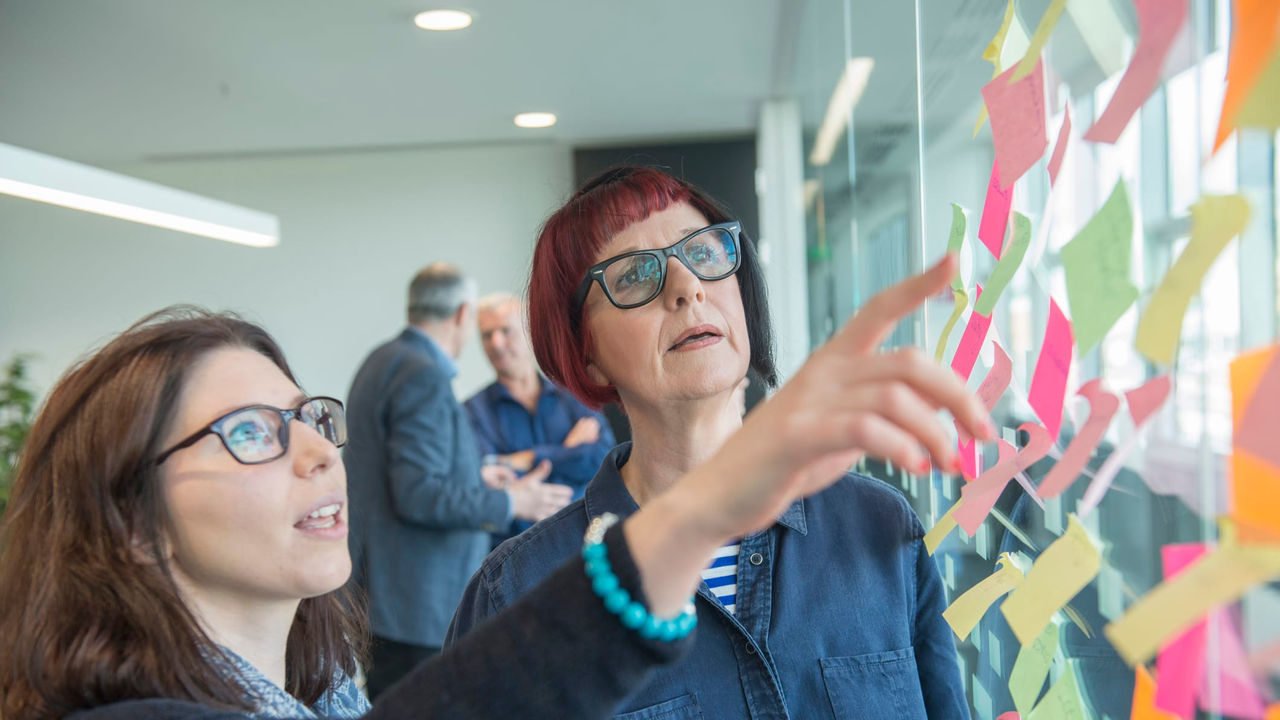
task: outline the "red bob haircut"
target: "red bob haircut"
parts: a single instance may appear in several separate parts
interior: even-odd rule
[[[547,376],[595,409],[619,399],[614,387],[593,382],[587,374],[587,354],[592,342],[582,317],[571,318],[573,295],[602,247],[613,237],[631,225],[671,205],[686,202],[714,224],[733,220],[720,203],[693,185],[653,167],[624,165],[611,168],[585,183],[562,207],[551,215],[541,229],[533,255],[528,304],[530,337],[537,361]],[[769,388],[777,385],[777,374],[773,351],[773,339],[762,272],[753,242],[743,233],[742,263],[737,273],[750,345],[750,366]]]

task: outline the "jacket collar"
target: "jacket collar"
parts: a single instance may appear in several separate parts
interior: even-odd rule
[[[416,327],[410,325],[401,333],[401,339],[414,343],[428,350],[434,360],[447,374],[451,378],[456,377],[458,370],[456,363],[427,333]]]

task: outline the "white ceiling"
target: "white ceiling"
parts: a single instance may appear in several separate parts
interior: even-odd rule
[[[457,6],[475,13],[474,26],[456,33],[425,33],[411,23],[416,11],[442,5],[395,0],[0,0],[0,141],[97,164],[166,158],[525,140],[591,145],[618,138],[650,139],[749,132],[755,128],[760,103],[779,94],[800,98],[807,123],[817,124],[850,43],[854,54],[875,56],[878,63],[857,117],[859,123],[911,122],[915,116],[913,4],[902,0],[469,0]],[[925,39],[948,34],[959,56],[933,54],[926,66],[927,85],[973,99],[990,69],[976,57],[991,29],[978,22],[960,38],[933,5]],[[557,112],[561,122],[553,129],[530,131],[513,127],[513,114],[531,109]],[[1003,0],[962,0],[960,7],[980,6],[985,17]],[[957,72],[976,80],[954,83]],[[846,13],[853,29],[846,38]]]

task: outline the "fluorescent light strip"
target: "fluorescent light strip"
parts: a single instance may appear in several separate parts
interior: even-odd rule
[[[870,57],[849,58],[842,74],[833,91],[822,123],[817,134],[809,160],[812,165],[822,167],[828,164],[842,134],[849,124],[853,111],[864,91],[875,62]]]
[[[106,171],[0,143],[0,193],[130,221],[254,247],[269,247],[279,243],[278,219],[274,216]]]

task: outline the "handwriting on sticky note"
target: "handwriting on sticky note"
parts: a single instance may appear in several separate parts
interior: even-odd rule
[[[1055,183],[1064,158],[1069,140],[1069,135],[1071,127],[1070,109],[1069,105],[1064,108],[1064,118],[1059,131],[1052,155],[1047,167],[1051,186]]]
[[[957,526],[953,516],[956,505],[953,505],[937,522],[926,534],[924,538],[924,543],[929,554],[932,555],[945,537]]]
[[[1137,299],[1140,290],[1130,281],[1130,264],[1133,233],[1133,217],[1125,184],[1122,178],[1116,184],[1108,199],[1091,219],[1061,251],[1074,332],[1079,355],[1083,356],[1093,348]]]
[[[982,53],[982,59],[990,62],[993,66],[992,78],[998,77],[1002,70],[1002,64],[1001,59],[1006,39],[1012,24],[1016,24],[1017,20],[1015,15],[1014,0],[1008,0],[1002,23],[994,36]],[[988,114],[985,104],[980,109],[980,113],[973,130],[973,135],[976,137]]]
[[[1088,382],[1076,392],[1090,402],[1090,414],[1084,425],[1071,441],[1059,460],[1050,470],[1037,489],[1042,499],[1057,497],[1074,482],[1097,447],[1119,406],[1119,397],[1102,389],[1100,378]]]
[[[1204,667],[1204,657],[1206,630],[1204,621],[1199,621],[1162,647],[1157,659],[1157,666],[1160,685],[1156,692],[1155,707],[1171,712],[1181,717],[1191,717],[1194,713],[1194,701]],[[1198,543],[1165,545],[1161,551],[1165,579],[1174,577],[1203,555],[1206,549],[1204,544]]]
[[[1237,125],[1237,116],[1270,64],[1274,64],[1277,35],[1275,29],[1280,21],[1280,5],[1271,0],[1234,0],[1233,5],[1234,19],[1228,59],[1227,82],[1218,128],[1215,138],[1214,151],[1218,150]],[[1262,100],[1276,100],[1273,96]]]
[[[1121,468],[1126,458],[1136,446],[1141,431],[1152,414],[1168,398],[1171,388],[1168,375],[1162,375],[1125,394],[1126,400],[1135,430],[1119,447],[1115,448],[1095,474],[1080,502],[1078,513],[1079,517],[1085,517],[1097,507]],[[1158,494],[1171,494],[1171,490],[1157,485],[1154,478],[1144,477],[1144,481]],[[1197,477],[1195,486],[1198,493],[1199,481]]]
[[[1028,393],[1028,402],[1053,439],[1057,438],[1061,424],[1066,385],[1072,359],[1073,339],[1071,323],[1061,311],[1054,299],[1050,298],[1050,310],[1044,337]]]
[[[1030,643],[1041,633],[1054,614],[1097,575],[1101,562],[1100,554],[1094,542],[1074,515],[1068,515],[1068,529],[1038,557],[1023,583],[1003,602],[1001,609],[1015,635],[1023,645]]]
[[[1000,555],[995,572],[958,597],[943,613],[944,620],[949,624],[960,640],[964,641],[982,617],[994,602],[1019,584],[1023,579],[1023,573],[1013,562],[1008,553]]]
[[[984,289],[983,294],[974,301],[974,312],[989,317],[1001,295],[1017,271],[1030,244],[1031,236],[1031,222],[1023,213],[1014,212],[1014,232],[1010,242],[992,270]]]
[[[978,355],[984,342],[991,323],[991,317],[972,312],[952,359],[951,366],[953,370],[963,380],[967,381],[971,374]],[[983,293],[983,287],[979,285],[976,292],[976,299],[980,299]]]
[[[1059,627],[1051,621],[1033,643],[1021,647],[1009,676],[1008,684],[1011,696],[1019,713],[1027,713],[1033,708],[1048,675],[1053,658],[1057,651],[1059,640]]]
[[[1193,296],[1197,293],[1211,265],[1232,238],[1243,230],[1249,219],[1249,204],[1242,195],[1205,196],[1191,208],[1192,222],[1191,238],[1180,256],[1162,280],[1140,318],[1135,339],[1135,347],[1154,363],[1168,365],[1172,363],[1185,312]]]
[[[1135,684],[1131,709],[1130,720],[1178,720],[1178,716],[1160,709],[1154,704],[1157,690],[1156,684],[1144,666],[1138,665],[1135,669]]]
[[[1114,143],[1157,85],[1164,60],[1187,16],[1188,0],[1134,0],[1139,26],[1139,38],[1133,57],[1105,110],[1094,125],[1085,133],[1084,139],[1094,142]]]
[[[1027,716],[1027,720],[1087,720],[1089,716],[1084,708],[1084,703],[1079,691],[1073,666],[1068,665],[1066,670],[1045,696]]]
[[[1140,599],[1118,620],[1107,625],[1103,631],[1122,658],[1131,665],[1147,661],[1161,645],[1190,626],[1211,608],[1235,600],[1249,589],[1280,574],[1280,547],[1267,545],[1241,545],[1224,543],[1175,577],[1163,582]]]
[[[1067,0],[1051,0],[1040,20],[1031,38],[1027,51],[1019,62],[1011,79],[1015,81],[1019,80],[1031,73],[1039,61],[1043,47],[1047,42],[1065,7]]]
[[[989,415],[1009,385],[1012,377],[1012,366],[1008,355],[998,343],[994,343],[994,359],[992,367],[975,393],[983,404]],[[971,480],[977,477],[978,473],[977,461],[978,457],[978,447],[976,442],[957,422],[955,426],[957,434],[959,455],[962,472],[965,478]]]
[[[1044,76],[1043,63],[1038,63],[1032,72],[1019,81],[1010,81],[1013,68],[991,80],[981,91],[990,119],[997,163],[1000,189],[1006,190],[1041,158],[1047,148]]]
[[[978,238],[997,259],[1001,257],[1014,188],[1000,189],[998,159],[993,165],[978,232]]]
[[[962,501],[954,514],[956,521],[968,535],[973,536],[988,514],[1011,479],[1048,454],[1053,441],[1044,428],[1035,423],[1028,422],[1021,425],[1018,429],[1028,433],[1029,441],[1020,451],[1002,440],[997,441],[1000,457],[996,464],[976,479],[961,488]]]

